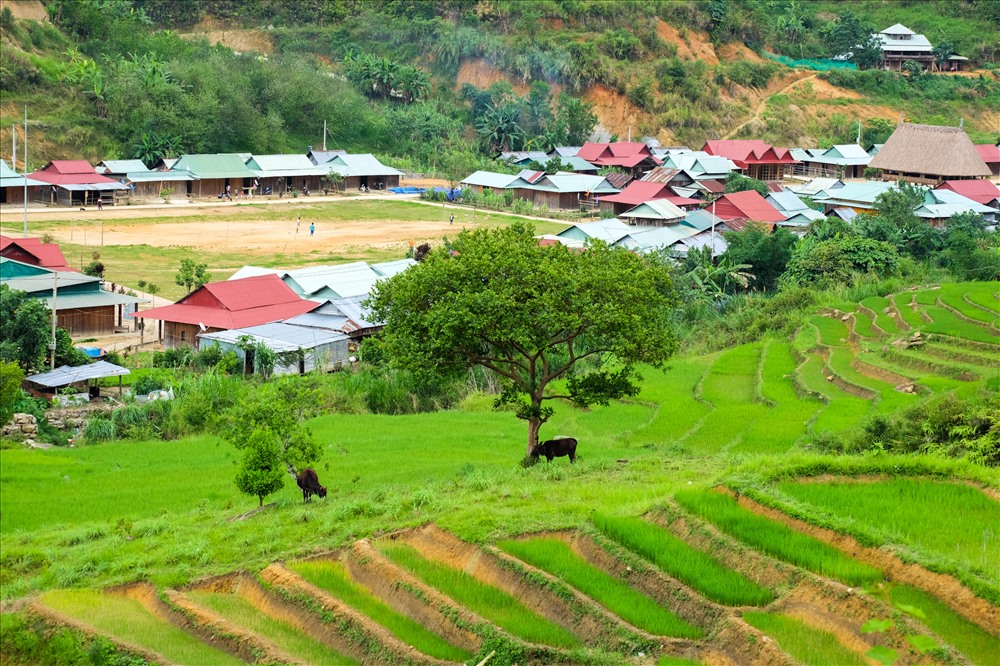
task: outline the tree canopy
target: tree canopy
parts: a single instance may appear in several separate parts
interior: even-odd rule
[[[387,322],[381,338],[386,357],[398,366],[435,375],[458,374],[477,364],[497,374],[502,389],[496,405],[513,405],[517,416],[529,422],[527,449],[529,456],[538,442],[538,430],[554,413],[544,402],[557,398],[569,399],[579,405],[606,404],[609,400],[637,394],[637,363],[661,364],[676,350],[677,342],[669,322],[676,295],[667,272],[639,255],[595,241],[583,251],[573,251],[562,245],[542,247],[529,224],[519,222],[505,228],[466,230],[452,243],[452,250],[436,248],[420,264],[378,284],[370,302],[374,316]]]
[[[28,373],[41,368],[44,364],[49,343],[52,338],[50,326],[49,311],[41,300],[32,298],[25,292],[10,289],[8,285],[0,284],[0,360],[15,362]]]

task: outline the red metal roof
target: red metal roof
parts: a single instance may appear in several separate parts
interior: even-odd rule
[[[1000,162],[1000,146],[989,144],[975,144],[975,148],[982,158],[987,164],[996,163]]]
[[[604,201],[626,204],[634,206],[656,199],[665,199],[671,196],[671,192],[666,184],[657,182],[639,181],[632,181],[620,193],[603,197]]]
[[[715,179],[698,180],[698,184],[702,186],[709,192],[713,194],[719,194],[724,193],[725,187],[723,183]]]
[[[725,226],[729,227],[733,231],[737,232],[742,231],[751,223],[763,223],[759,221],[749,220],[745,218],[734,218],[725,222]],[[775,226],[774,222],[763,222],[767,228],[768,233],[772,233]]]
[[[16,238],[0,235],[0,256],[49,269],[55,270],[79,272],[78,270],[69,266],[58,245],[53,243],[48,244],[42,243],[39,238]]]
[[[733,161],[742,169],[751,164],[793,164],[797,162],[786,148],[778,148],[759,140],[711,140],[706,142],[702,150],[713,155],[725,157]]]
[[[276,275],[271,274],[235,280],[211,283],[205,285],[175,304],[136,313],[135,317],[189,324],[202,324],[207,327],[227,330],[262,324],[298,316],[317,307],[317,303],[302,299]]]
[[[756,191],[745,191],[722,195],[714,204],[714,212],[717,217],[724,220],[733,220],[739,218],[767,222],[776,222],[788,219],[769,203]],[[707,209],[712,210],[712,204]]]
[[[665,200],[683,209],[685,209],[694,206],[699,206],[704,202],[700,200],[690,198],[681,196],[672,195],[664,197]]]
[[[619,166],[631,168],[648,159],[655,164],[661,164],[661,160],[653,155],[646,144],[639,142],[627,142],[599,143],[587,142],[581,148],[577,156],[597,166]]]
[[[952,191],[983,205],[988,205],[992,202],[1000,198],[1000,189],[990,181],[986,180],[950,180],[942,183],[935,189],[943,189]]]
[[[58,185],[84,184],[117,183],[118,181],[96,173],[94,167],[84,160],[53,160],[41,170],[28,175],[28,177],[47,183]]]

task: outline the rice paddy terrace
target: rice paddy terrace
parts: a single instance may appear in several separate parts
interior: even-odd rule
[[[966,396],[1000,387],[1000,283],[967,283],[920,289],[833,306],[807,319],[791,340],[770,339],[705,357],[680,359],[664,372],[648,372],[639,402],[650,410],[616,441],[607,461],[577,463],[574,473],[591,465],[617,469],[648,455],[646,462],[682,455],[693,466],[719,455],[734,468],[646,502],[636,518],[635,504],[611,499],[574,512],[569,527],[493,530],[491,539],[471,538],[444,510],[433,522],[380,533],[250,571],[238,571],[176,586],[138,582],[98,589],[51,587],[32,596],[28,607],[47,621],[102,635],[155,663],[441,664],[457,663],[522,664],[866,664],[893,654],[898,664],[1000,664],[1000,497],[994,472],[969,465],[915,457],[812,457],[795,453],[819,433],[842,433],[872,415],[886,415],[952,394]],[[559,426],[587,427],[582,412]],[[594,476],[594,496],[609,480]],[[588,484],[585,470],[573,482]]]

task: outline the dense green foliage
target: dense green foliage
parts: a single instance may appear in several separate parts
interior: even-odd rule
[[[722,604],[736,606],[763,606],[773,600],[774,596],[770,590],[757,584],[739,573],[721,564],[710,555],[689,545],[684,541],[662,528],[638,519],[595,514],[593,518],[594,524],[603,534],[654,563],[663,571],[714,601]]]
[[[4,662],[12,666],[106,666],[147,666],[149,662],[142,658],[131,654],[117,647],[103,637],[90,637],[70,628],[53,629],[37,617],[5,612],[0,615],[0,651],[4,656]]]
[[[674,496],[680,505],[746,544],[776,558],[841,581],[849,585],[858,586],[875,583],[882,580],[883,574],[874,568],[847,557],[835,548],[794,530],[773,520],[759,516],[739,506],[734,498],[720,493],[705,491],[681,491]]]
[[[0,360],[0,426],[8,423],[15,412],[15,405],[22,393],[21,384],[25,376],[23,369],[15,361]]]
[[[0,284],[0,359],[16,363],[24,370],[29,373],[40,369],[44,363],[51,336],[49,312],[42,300],[31,298],[24,292],[13,290],[6,284]]]

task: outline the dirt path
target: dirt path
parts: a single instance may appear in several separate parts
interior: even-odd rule
[[[804,72],[796,72],[797,78],[777,91],[767,94],[757,106],[752,116],[725,135],[722,139],[727,140],[735,136],[742,128],[760,117],[766,108],[767,105],[773,95],[783,94],[804,81],[815,79],[817,75]]]

